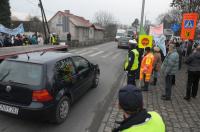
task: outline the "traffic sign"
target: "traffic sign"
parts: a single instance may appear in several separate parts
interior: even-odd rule
[[[180,28],[180,25],[178,24],[173,24],[171,27],[171,28],[173,32],[177,32]]]
[[[140,35],[139,38],[139,43],[138,47],[141,48],[152,47],[153,43],[153,37],[148,35]]]
[[[183,15],[182,27],[181,34],[181,39],[184,40],[194,40],[195,32],[197,24],[198,17],[198,13],[186,13],[184,14]]]
[[[194,26],[194,20],[185,20],[184,23],[184,28],[193,28]]]

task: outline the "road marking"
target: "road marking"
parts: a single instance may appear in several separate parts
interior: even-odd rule
[[[115,53],[117,54],[113,55],[112,59],[114,60],[115,59],[120,55],[122,54],[120,53]]]
[[[107,54],[100,57],[105,58],[113,54],[114,54],[114,52],[110,52]]]
[[[75,52],[77,54],[83,53],[84,52],[88,50],[89,49],[86,49],[82,50]]]
[[[89,57],[93,57],[100,54],[104,53],[104,51],[99,51],[99,52],[89,55]]]
[[[69,50],[69,52],[76,52],[78,50],[76,49],[72,50]]]
[[[90,51],[79,54],[82,55],[86,55],[91,53],[95,51],[91,50]]]

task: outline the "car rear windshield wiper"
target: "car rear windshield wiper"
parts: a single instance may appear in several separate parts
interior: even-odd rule
[[[11,83],[23,85],[27,85],[29,84],[19,83],[21,82],[16,82],[12,80],[7,81],[10,83]]]
[[[1,81],[2,81],[10,74],[10,70],[8,70],[8,71],[5,75],[4,74],[0,80]]]

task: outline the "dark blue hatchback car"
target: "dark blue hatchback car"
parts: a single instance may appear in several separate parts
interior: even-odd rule
[[[99,81],[99,77],[100,73],[99,66],[93,64],[83,57],[71,54],[71,53],[51,51],[52,52],[38,52],[26,54],[19,55],[5,60],[0,63],[0,112],[6,113],[20,117],[35,117],[44,118],[52,121],[56,123],[60,123],[64,122],[67,117],[69,113],[71,104],[81,97],[85,93],[89,90],[88,89],[97,87]]]

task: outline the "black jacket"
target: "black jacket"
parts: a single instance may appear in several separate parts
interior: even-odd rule
[[[188,65],[188,70],[191,71],[200,71],[200,52],[199,51],[195,51],[197,52],[192,53],[186,61],[185,63]]]
[[[128,54],[128,60],[129,62],[127,68],[125,70],[129,72],[131,72],[131,69],[134,62],[135,57],[134,53],[130,50]]]

